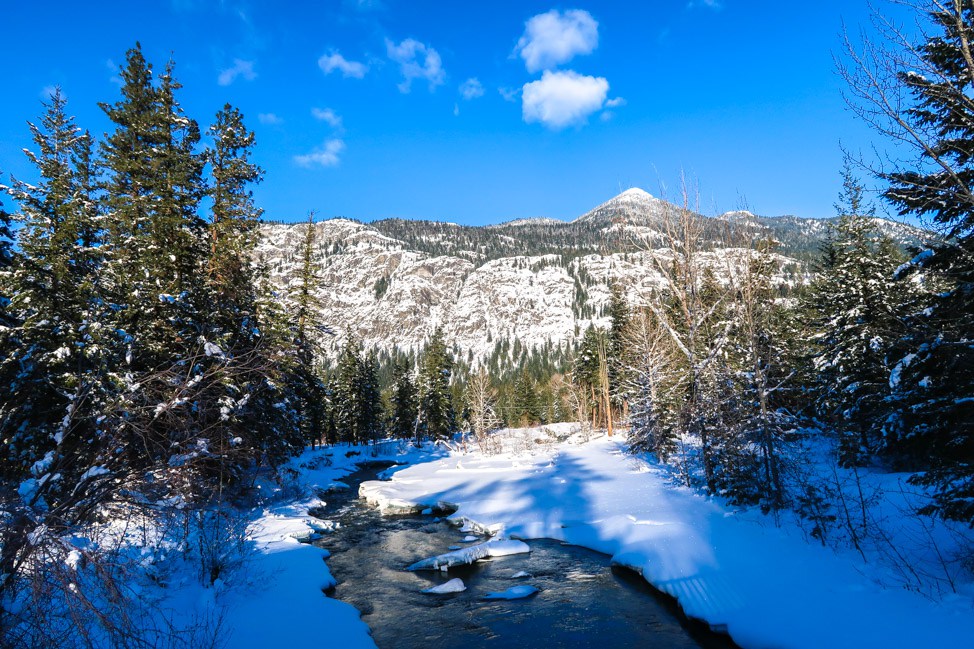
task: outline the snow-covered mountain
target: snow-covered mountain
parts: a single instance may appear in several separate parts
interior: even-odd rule
[[[320,282],[317,292],[324,320],[338,334],[325,340],[325,348],[336,349],[350,332],[372,349],[418,349],[437,326],[466,359],[484,360],[500,342],[518,340],[525,349],[569,345],[591,324],[605,325],[611,285],[616,282],[627,288],[627,299],[635,305],[656,298],[663,281],[658,267],[673,255],[667,246],[679,208],[638,189],[629,189],[569,223],[550,219],[524,219],[484,228],[434,222],[391,220],[365,224],[342,218],[316,223]],[[736,211],[715,219],[692,214],[712,243],[706,257],[719,277],[739,266],[745,252],[732,242],[771,237],[781,241],[781,282],[794,282],[802,272],[802,260],[817,249],[826,231],[826,222],[792,217],[767,218]],[[285,286],[297,276],[298,254],[307,224],[264,224],[260,249],[276,285]],[[917,238],[922,232],[896,231]]]

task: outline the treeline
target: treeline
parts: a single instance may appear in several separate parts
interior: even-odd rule
[[[442,331],[437,328],[418,354],[368,351],[351,335],[333,364],[321,367],[320,430],[311,443],[328,444],[358,444],[374,442],[388,437],[421,442],[452,439],[457,433],[475,431],[478,422],[489,422],[483,433],[501,426],[517,427],[573,420],[576,410],[571,401],[571,387],[566,376],[574,353],[572,348],[547,346],[529,350],[516,341],[513,345],[505,339],[497,344],[491,356],[476,368],[458,358],[457,352],[446,345]],[[485,410],[491,415],[485,420]]]
[[[172,62],[159,75],[137,46],[127,53],[118,101],[100,104],[114,129],[99,140],[76,124],[59,89],[50,96],[39,122],[30,124],[33,145],[27,155],[38,179],[29,183],[16,179],[2,189],[16,201],[17,210],[0,218],[0,482],[0,589],[5,629],[33,627],[34,639],[44,637],[43,614],[31,621],[54,591],[70,599],[70,590],[53,591],[41,566],[59,566],[72,548],[64,539],[77,529],[117,510],[155,516],[164,508],[203,512],[244,496],[259,472],[270,472],[303,447],[317,432],[308,424],[316,396],[308,313],[312,308],[309,285],[298,282],[289,296],[273,294],[254,255],[261,212],[252,201],[251,189],[263,173],[250,157],[255,138],[238,110],[226,104],[205,130],[182,110]],[[33,594],[37,607],[7,607],[19,594]],[[217,561],[204,578],[210,584],[220,576]]]

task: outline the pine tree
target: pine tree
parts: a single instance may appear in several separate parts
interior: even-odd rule
[[[11,228],[11,219],[10,215],[3,207],[2,201],[0,201],[0,272],[6,271],[13,263],[14,258],[13,247],[13,236]]]
[[[349,443],[363,443],[377,440],[381,433],[381,400],[378,379],[377,361],[374,355],[364,353],[361,343],[350,337],[339,356],[334,376],[333,415],[340,440]]]
[[[0,201],[0,327],[9,327],[15,323],[9,308],[10,297],[9,284],[7,277],[10,267],[14,264],[15,256],[13,246],[13,236],[11,228],[11,215],[4,209],[2,201]]]
[[[3,294],[11,297],[5,309],[9,325],[0,334],[0,437],[4,442],[0,473],[2,496],[9,505],[0,560],[0,591],[10,584],[6,577],[17,573],[35,549],[76,524],[90,519],[108,489],[110,473],[91,470],[107,462],[109,429],[101,415],[115,392],[105,355],[113,341],[103,325],[103,301],[97,275],[101,265],[97,200],[91,181],[91,140],[65,111],[66,102],[59,90],[54,91],[39,125],[29,124],[36,150],[26,152],[40,179],[32,185],[15,180],[9,191],[20,204],[19,254],[3,259],[11,264],[2,272]]]
[[[4,470],[20,475],[49,452],[84,468],[85,460],[72,454],[99,448],[91,407],[104,400],[94,385],[104,388],[99,296],[96,274],[100,264],[97,243],[97,213],[87,174],[91,139],[79,129],[65,110],[66,102],[59,89],[54,91],[40,125],[29,124],[36,150],[27,152],[28,159],[37,169],[40,181],[32,185],[15,180],[11,192],[20,204],[18,240],[21,253],[13,267],[4,292],[12,295],[8,310],[17,323],[4,333],[4,357],[0,363],[4,386],[0,437],[6,440]],[[70,488],[71,469],[67,469],[61,486]]]
[[[953,3],[932,4],[927,13],[934,31],[923,43],[908,51],[914,58],[897,75],[898,84],[912,99],[912,104],[890,116],[900,125],[909,125],[921,160],[918,167],[884,175],[890,186],[883,195],[903,214],[931,218],[946,235],[917,258],[914,263],[938,289],[927,309],[919,310],[909,319],[909,329],[890,375],[898,414],[889,430],[899,451],[914,458],[914,465],[927,470],[912,480],[937,489],[936,503],[929,511],[974,525],[974,363],[974,163],[974,107],[969,100],[974,90],[974,66],[969,55],[974,43],[974,2],[959,0]]]
[[[262,179],[262,170],[249,159],[256,138],[244,125],[242,113],[226,104],[208,131],[214,143],[205,155],[211,177],[208,193],[212,200],[211,215],[207,230],[209,248],[206,263],[207,307],[204,312],[203,335],[213,352],[208,360],[213,366],[214,397],[208,403],[215,421],[209,427],[212,442],[223,459],[220,467],[222,483],[230,481],[247,468],[265,463],[275,466],[303,445],[295,405],[298,400],[291,388],[295,365],[284,315],[272,297],[262,300],[259,287],[266,284],[266,268],[255,258],[261,210],[253,204],[251,187]]]
[[[312,211],[308,219],[300,252],[300,266],[299,275],[288,298],[289,304],[289,314],[293,323],[291,334],[295,352],[293,372],[298,411],[304,438],[309,443],[316,443],[324,438],[327,398],[325,385],[322,380],[318,366],[317,340],[319,335],[326,330],[319,318],[320,307],[315,291],[319,282],[317,254],[317,232]],[[333,394],[333,405],[337,406],[337,396]],[[345,434],[338,429],[339,436]]]
[[[154,82],[152,70],[138,44],[126,55],[126,65],[121,69],[122,99],[114,104],[100,104],[116,128],[102,144],[102,158],[108,175],[104,187],[108,209],[107,272],[118,314],[114,324],[130,341],[126,363],[136,371],[156,368],[169,361],[194,355],[199,333],[197,325],[203,308],[205,274],[201,272],[206,255],[205,225],[199,215],[199,205],[205,189],[202,177],[203,159],[195,150],[200,137],[196,122],[185,117],[174,95],[180,86],[173,77],[173,64],[168,65],[158,84]]]
[[[214,142],[213,146],[206,154],[212,177],[209,192],[212,202],[212,218],[208,226],[209,246],[207,277],[213,303],[210,312],[223,321],[217,325],[224,336],[229,336],[228,347],[235,346],[235,338],[241,338],[244,345],[250,347],[254,325],[257,280],[253,255],[256,248],[261,211],[253,203],[251,186],[261,181],[263,171],[249,160],[255,139],[254,134],[244,126],[242,113],[228,104],[217,114],[215,122],[208,131]]]
[[[814,378],[818,414],[838,429],[840,443],[840,461],[845,464],[861,464],[884,450],[886,441],[882,429],[888,414],[890,355],[903,334],[902,312],[910,298],[908,284],[892,281],[893,274],[903,259],[894,242],[876,232],[872,206],[865,201],[863,189],[847,164],[843,171],[843,191],[836,207],[840,215],[834,227],[831,245],[820,263],[821,273],[810,289],[807,302],[813,317],[812,326],[815,331],[813,359],[817,372]]]
[[[625,332],[631,316],[624,294],[624,290],[621,284],[614,282],[610,289],[609,315],[610,319],[608,357],[608,369],[611,400],[614,407],[620,410],[623,420],[628,416],[628,404],[625,397],[625,363],[623,358]]]
[[[390,412],[387,418],[389,431],[395,438],[406,439],[417,436],[418,414],[417,404],[418,396],[416,385],[412,379],[409,364],[396,362],[394,369],[392,383],[392,392],[390,400]]]
[[[363,354],[358,370],[357,387],[359,407],[357,427],[361,443],[374,442],[380,439],[384,431],[381,413],[381,393],[378,374],[378,360],[374,353]]]
[[[662,425],[658,413],[660,406],[661,391],[667,379],[668,370],[677,365],[672,357],[668,334],[650,311],[643,309],[631,317],[623,334],[623,357],[625,365],[624,375],[627,380],[625,387],[630,405],[630,443],[633,449],[652,452],[663,461],[667,461],[676,449],[676,439],[673,429]]]
[[[451,393],[451,380],[454,362],[445,344],[442,330],[438,328],[434,331],[421,356],[418,383],[420,419],[426,435],[433,439],[446,439],[456,431],[455,411]]]

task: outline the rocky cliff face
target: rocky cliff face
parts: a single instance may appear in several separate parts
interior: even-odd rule
[[[350,333],[371,349],[418,350],[435,327],[442,327],[448,342],[474,361],[485,359],[500,340],[518,341],[526,348],[570,345],[592,324],[605,326],[611,285],[616,282],[625,287],[627,300],[634,305],[657,299],[664,280],[660,270],[673,255],[666,246],[678,208],[633,188],[569,223],[545,219],[526,219],[480,229],[433,222],[380,221],[369,225],[339,218],[316,223],[320,283],[316,291],[324,321],[336,332],[324,341],[325,350],[336,351]],[[801,281],[803,251],[816,250],[826,231],[824,222],[793,217],[766,218],[736,211],[715,219],[694,215],[711,236],[705,259],[719,277],[727,277],[739,268],[748,252],[725,242],[771,237],[783,242],[779,259],[781,284]],[[299,251],[307,225],[264,224],[259,252],[269,266],[272,282],[284,289],[297,277]],[[919,230],[884,221],[899,239],[912,241],[923,234]]]

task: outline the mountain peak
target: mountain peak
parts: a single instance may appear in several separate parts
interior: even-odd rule
[[[659,216],[663,213],[666,203],[653,196],[641,188],[634,187],[626,190],[578,218],[575,222],[593,222],[610,221],[617,218],[623,218],[631,223],[645,225],[645,222],[658,220]]]
[[[611,200],[622,199],[654,199],[655,197],[641,188],[635,187],[627,189]]]

